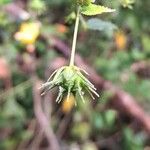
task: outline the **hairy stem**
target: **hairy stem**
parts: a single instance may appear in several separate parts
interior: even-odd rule
[[[73,40],[71,52],[70,64],[68,65],[73,66],[74,65],[75,53],[76,48],[77,36],[78,32],[79,22],[80,18],[79,20],[80,16],[80,11],[78,7],[77,13],[75,25],[74,32]]]

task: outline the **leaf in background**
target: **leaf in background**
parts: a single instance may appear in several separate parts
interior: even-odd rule
[[[122,0],[121,2],[122,6],[126,8],[126,7],[132,9],[132,4],[134,4],[135,0]]]
[[[16,102],[14,98],[8,98],[5,104],[5,106],[3,110],[3,115],[7,117],[14,117],[25,118],[25,113],[22,107]]]
[[[100,113],[98,113],[94,112],[96,113],[93,112],[92,116],[93,114],[92,118],[92,122],[94,127],[94,129],[99,130],[104,128],[105,126],[105,125],[102,114]]]
[[[87,26],[89,29],[103,31],[107,31],[111,32],[117,28],[113,23],[106,21],[104,21],[100,19],[96,18],[91,18],[93,19],[89,19],[87,22]]]
[[[109,110],[107,111],[106,111],[104,115],[105,117],[106,124],[110,127],[114,125],[116,119],[116,115],[117,115],[115,110]]]
[[[134,134],[132,130],[131,129],[126,127],[126,128],[123,129],[123,136],[122,143],[123,145],[121,146],[125,149],[124,150],[128,149],[129,150],[143,150],[144,148],[143,149],[143,144],[144,136],[139,134]]]
[[[0,0],[0,5],[8,4],[9,3],[13,1],[11,0]]]
[[[74,21],[76,17],[76,16],[75,12],[71,12],[67,17],[66,15],[65,22],[68,24],[72,24]]]
[[[149,80],[144,79],[142,81],[141,79],[140,86],[138,88],[138,92],[141,96],[141,97],[146,98],[144,99],[150,101],[150,93],[146,91],[148,90],[146,89],[150,89],[150,80],[148,79]],[[139,82],[138,81],[138,83],[139,83]]]
[[[91,3],[91,4],[87,6],[83,6],[81,9],[81,13],[88,16],[96,15],[109,12],[114,12],[115,10],[110,8],[99,5],[96,5]]]
[[[141,51],[137,49],[133,49],[131,53],[131,57],[135,60],[137,61],[142,60],[146,58],[146,53],[144,53]]]
[[[144,52],[145,51],[150,52],[150,43],[149,45],[150,41],[150,36],[146,34],[143,34],[141,38],[142,40],[142,44]]]
[[[45,11],[46,7],[45,2],[41,0],[33,0],[29,1],[29,6],[33,12],[33,9],[35,11],[39,14],[41,14]]]
[[[86,122],[79,122],[81,123],[77,123],[73,125],[72,130],[71,132],[74,137],[79,138],[83,140],[84,140],[88,139],[91,131],[90,125]]]

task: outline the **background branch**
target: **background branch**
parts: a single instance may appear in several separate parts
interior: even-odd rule
[[[44,133],[47,139],[49,144],[50,144],[50,149],[53,150],[60,150],[58,142],[52,128],[50,124],[50,120],[47,117],[42,108],[42,106],[41,101],[42,101],[39,89],[40,85],[41,85],[38,79],[34,76],[32,77],[33,87],[33,95],[34,105],[34,109],[35,115],[39,124],[40,124],[41,130],[43,130]]]

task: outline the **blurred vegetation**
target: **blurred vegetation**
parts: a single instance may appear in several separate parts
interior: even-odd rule
[[[56,58],[62,55],[57,52],[51,45],[53,42],[50,37],[56,37],[66,42],[70,47],[73,34],[74,20],[74,6],[70,0],[25,0],[27,1],[0,0],[0,6],[1,10],[0,17],[0,150],[12,150],[19,149],[20,143],[26,142],[26,147],[31,145],[33,141],[34,132],[28,129],[29,124],[35,119],[33,104],[33,96],[30,70],[32,62],[36,60],[36,74],[41,80],[45,80],[45,69],[48,65],[49,69]],[[150,22],[150,1],[146,0],[142,1],[138,0],[133,1],[129,0],[122,0],[102,1],[98,0],[95,2],[116,9],[115,13],[97,16],[91,19],[83,16],[80,27],[77,46],[77,51],[83,58],[89,64],[105,79],[110,81],[115,85],[132,95],[146,112],[150,114],[150,91],[150,30],[149,26]],[[80,104],[76,107],[72,106],[74,102],[71,102],[70,107],[52,102],[52,124],[56,134],[59,130],[59,126],[67,117],[71,120],[65,124],[67,128],[59,142],[67,149],[72,150],[137,150],[150,150],[150,136],[136,124],[134,120],[125,114],[121,114],[116,110],[111,107],[111,93],[98,91],[101,97],[95,102],[89,100],[84,104]],[[8,6],[12,4],[17,5],[26,11],[15,14],[8,11]],[[29,33],[27,33],[25,27],[20,27],[27,24],[27,31],[30,27]],[[55,100],[55,91],[53,91],[53,97]],[[139,64],[144,64],[141,69]],[[30,22],[33,26],[29,27]],[[35,60],[33,60],[33,52]]]

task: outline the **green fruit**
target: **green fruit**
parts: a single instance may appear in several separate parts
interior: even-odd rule
[[[64,96],[65,95],[67,94],[68,99],[71,94],[76,95],[78,94],[83,102],[85,101],[84,98],[84,96],[85,92],[89,93],[90,96],[94,99],[93,93],[94,94],[98,97],[99,97],[98,92],[97,94],[96,89],[94,86],[84,75],[84,74],[88,74],[87,72],[82,69],[79,68],[75,66],[64,66],[54,71],[47,81],[47,82],[42,85],[40,89],[41,89],[42,95],[43,95],[49,90],[55,87],[58,87],[59,89],[58,95],[56,99],[56,102],[60,103]]]

